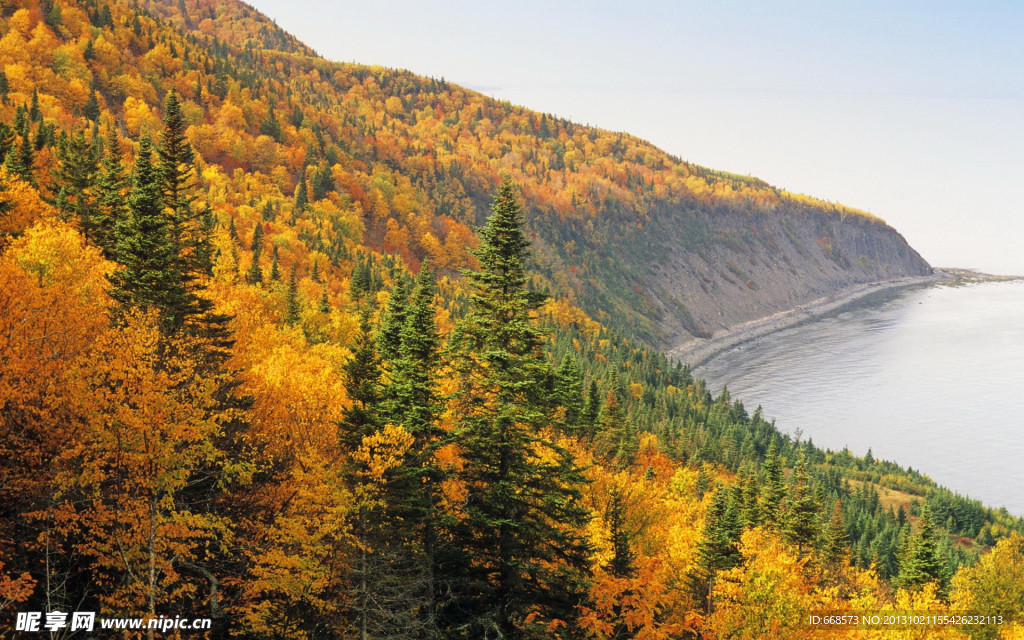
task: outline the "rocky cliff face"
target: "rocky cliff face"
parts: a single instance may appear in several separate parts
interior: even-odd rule
[[[603,323],[633,335],[658,348],[670,350],[696,338],[708,338],[730,328],[839,293],[852,286],[932,273],[931,267],[898,232],[880,220],[816,202],[806,205],[789,199],[769,208],[746,208],[728,204],[716,206],[664,204],[642,225],[617,225],[598,242],[582,245],[582,234],[568,234],[563,227],[542,225],[543,215],[535,215],[534,253],[539,271],[555,283],[555,294],[569,297]],[[574,276],[572,247],[578,252],[585,251],[589,258],[585,273]]]
[[[808,212],[796,209],[753,215],[732,211],[705,214],[700,221],[708,240],[696,247],[683,229],[670,224],[662,226],[660,240],[665,250],[660,259],[650,264],[652,290],[661,290],[659,325],[669,347],[699,337],[707,337],[742,323],[767,316],[840,292],[855,285],[911,276],[931,275],[932,268],[893,228],[877,220],[837,213]]]

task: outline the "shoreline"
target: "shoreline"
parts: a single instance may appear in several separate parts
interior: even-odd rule
[[[890,280],[854,285],[835,294],[817,299],[791,309],[734,326],[709,338],[692,340],[668,350],[667,355],[684,363],[695,369],[722,352],[744,343],[790,327],[817,319],[870,295],[884,291],[945,282],[952,284],[966,281],[965,272],[957,269],[935,270],[929,276],[911,276]],[[984,279],[984,274],[977,274],[979,280]]]

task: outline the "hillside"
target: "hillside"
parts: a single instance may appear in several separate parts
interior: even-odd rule
[[[483,222],[489,196],[504,173],[523,186],[527,221],[535,241],[534,268],[553,292],[579,305],[593,317],[660,349],[832,293],[848,285],[928,272],[928,266],[896,232],[868,214],[776,190],[766,183],[685,163],[634,137],[584,126],[494,100],[449,83],[395,70],[324,61],[247,6],[187,1],[146,4],[164,27],[82,33],[82,18],[70,7],[54,42],[36,34],[30,24],[9,31],[1,48],[7,68],[10,104],[28,103],[35,88],[56,99],[39,104],[45,117],[67,127],[86,106],[94,88],[103,123],[108,109],[132,137],[155,126],[164,91],[173,85],[184,99],[189,138],[212,173],[204,179],[233,176],[236,169],[263,185],[263,200],[288,213],[301,176],[323,176],[311,200],[327,200],[354,223],[344,227],[348,238],[379,250],[398,253],[413,267],[425,256],[452,274],[467,264],[464,251],[471,229]],[[222,215],[249,203],[225,202]]]
[[[1024,599],[1024,521],[943,489],[917,471],[792,439],[725,391],[716,397],[684,367],[652,347],[718,328],[703,301],[737,295],[735,319],[775,304],[772,291],[798,299],[845,285],[929,269],[892,229],[866,214],[775,190],[759,181],[685,164],[630,136],[602,131],[497,102],[450,84],[397,71],[326,62],[242,2],[17,1],[0,8],[0,587],[0,637],[19,637],[30,612],[85,611],[144,620],[207,616],[214,626],[189,638],[640,638],[821,637],[803,623],[811,612],[1009,612]],[[927,630],[928,637],[965,638],[958,630]]]

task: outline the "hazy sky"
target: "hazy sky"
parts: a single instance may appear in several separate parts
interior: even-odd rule
[[[570,2],[522,0],[518,2],[365,0],[359,3],[300,0],[255,0],[254,5],[328,59],[397,67],[459,83],[500,99],[608,129],[631,132],[686,160],[722,170],[754,175],[780,187],[868,210],[892,223],[934,266],[964,266],[1000,273],[1024,274],[1024,205],[1016,189],[1024,187],[1024,1],[909,2],[750,1]]]

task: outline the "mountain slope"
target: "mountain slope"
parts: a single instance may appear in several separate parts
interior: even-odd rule
[[[150,1],[138,16],[116,13],[130,29],[86,28],[70,6],[57,31],[63,42],[37,43],[31,23],[7,33],[0,55],[8,69],[12,103],[28,101],[33,87],[66,98],[61,104],[42,104],[45,115],[64,125],[87,104],[90,84],[97,89],[99,101],[133,135],[153,127],[165,91],[173,86],[185,100],[190,139],[206,163],[229,175],[238,168],[278,191],[272,198],[286,211],[302,176],[312,181],[319,166],[326,176],[314,199],[325,198],[345,214],[349,239],[402,256],[412,265],[427,256],[451,273],[470,263],[464,251],[471,228],[482,223],[488,199],[504,173],[523,186],[527,219],[535,243],[534,268],[553,292],[574,302],[602,322],[663,348],[835,292],[852,284],[929,272],[929,267],[894,230],[869,214],[779,191],[763,182],[685,163],[632,136],[588,127],[493,100],[452,84],[395,70],[325,61],[247,5],[204,0]]]
[[[493,101],[453,86],[395,71],[324,62],[244,5],[233,3],[106,4],[57,0],[6,5],[0,14],[0,156],[0,607],[7,623],[13,610],[96,610],[100,616],[210,616],[215,629],[195,637],[346,638],[366,628],[368,637],[481,637],[479,609],[464,606],[518,581],[532,585],[505,637],[766,637],[817,637],[803,622],[814,610],[953,610],[943,597],[987,611],[992,585],[1024,595],[1024,583],[1003,568],[1021,565],[1023,521],[946,491],[916,471],[795,440],[724,391],[716,398],[679,363],[587,316],[571,300],[654,344],[701,328],[700,307],[688,318],[669,288],[699,257],[745,296],[778,275],[795,253],[827,283],[920,267],[896,234],[866,215],[776,191],[759,181],[686,165],[631,137],[591,129]],[[466,250],[479,242],[469,227],[484,219],[489,190],[504,172],[523,186],[504,188],[506,253],[489,246],[490,266],[513,263],[513,304],[473,287],[499,277],[454,278],[460,267],[481,267]],[[557,296],[545,305],[523,287],[517,205],[525,196],[533,239],[533,286],[549,286]],[[511,430],[518,432],[517,459],[527,457],[533,482],[509,480],[488,447]],[[534,570],[505,558],[501,584],[488,557],[500,528],[519,527],[512,549],[531,546]],[[435,297],[427,270],[409,284],[423,257],[441,270]],[[544,549],[569,540],[584,542],[567,557]],[[514,379],[496,379],[516,347]],[[539,616],[554,599],[565,620]],[[508,504],[524,505],[516,513],[480,518]],[[995,544],[996,565],[972,561]],[[521,337],[495,339],[502,322]],[[451,589],[424,587],[438,574]],[[424,560],[436,548],[446,552],[436,565]],[[753,603],[772,602],[770,619]],[[150,137],[161,152],[149,162]]]

